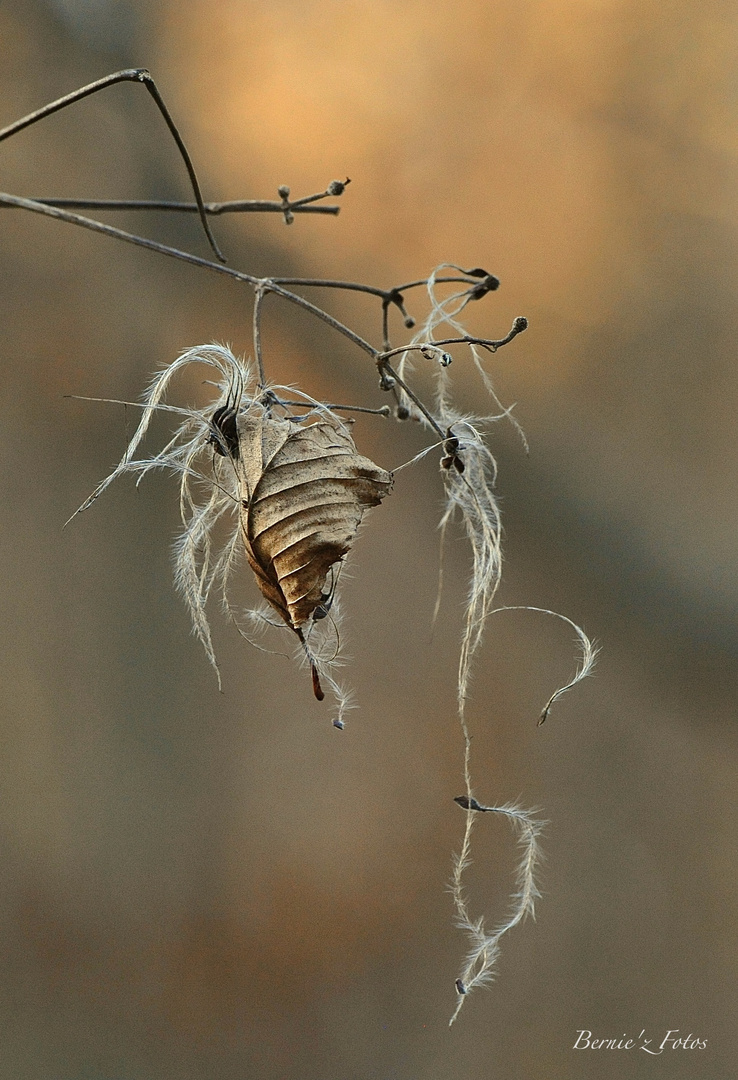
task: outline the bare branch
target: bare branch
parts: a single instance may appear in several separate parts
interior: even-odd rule
[[[133,211],[146,210],[194,213],[199,213],[200,209],[196,203],[158,200],[91,199],[59,198],[34,198],[33,201],[66,209],[92,209]],[[268,200],[235,200],[224,202],[211,202],[203,203],[203,208],[206,214],[214,216],[230,213],[246,213],[283,212],[282,203]],[[340,212],[340,206],[306,205],[299,202],[290,204],[290,208],[294,213],[323,214],[337,216]]]
[[[54,101],[0,130],[0,142],[44,118],[66,107],[111,85],[126,81],[139,82],[144,85],[155,102],[167,125],[181,155],[189,176],[201,222],[209,243],[216,256],[221,262],[225,262],[208,223],[198,180],[188,151],[155,83],[148,70],[141,68],[119,71],[87,85]]]
[[[187,263],[214,271],[254,285],[258,283],[261,279],[193,254],[176,249],[148,238],[139,236],[84,216],[75,214],[60,208],[33,200],[11,195],[6,193],[0,193],[0,204],[19,208],[43,215],[103,234],[146,249],[178,259]]]
[[[496,340],[480,338],[469,336],[441,339],[435,339],[431,342],[422,342],[401,346],[381,353],[381,359],[388,359],[392,356],[412,351],[418,351],[425,354],[442,346],[455,344],[476,345],[493,352],[512,341],[518,334],[526,330],[528,326],[528,320],[524,317],[516,317],[510,331],[504,338]]]

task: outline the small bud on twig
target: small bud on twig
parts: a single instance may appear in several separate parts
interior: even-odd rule
[[[332,180],[327,188],[327,194],[334,197],[342,195],[346,187],[350,182],[350,178],[347,177],[345,181]]]
[[[278,189],[278,193],[282,201],[284,221],[288,225],[292,224],[294,220],[294,215],[289,207],[289,203],[290,187],[286,185],[281,185]]]
[[[479,300],[489,292],[499,289],[500,281],[495,275],[487,274],[479,284],[472,287],[469,291],[470,300]]]

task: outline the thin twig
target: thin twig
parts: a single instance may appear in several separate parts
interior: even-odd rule
[[[17,207],[75,225],[175,258],[193,265],[209,269],[255,286],[261,279],[227,266],[138,235],[68,211],[33,200],[11,195],[7,193],[0,193],[0,204]]]
[[[394,382],[401,387],[404,392],[416,406],[425,418],[433,430],[439,435],[442,440],[446,441],[447,435],[427,408],[405,382],[390,365],[385,358],[380,358],[378,362],[381,371],[386,373]]]
[[[391,409],[386,405],[378,408],[374,408],[363,406],[347,405],[335,403],[318,402],[320,408],[330,411],[346,411],[385,416],[386,417],[391,415]],[[282,399],[271,393],[272,400],[281,407],[298,408],[304,408],[310,403],[304,400],[300,401]]]
[[[264,390],[266,385],[266,381],[261,344],[261,327],[260,323],[261,309],[265,293],[263,288],[257,287],[255,294],[252,323],[253,323],[253,333],[254,353],[258,369],[259,377],[258,385],[260,392]]]
[[[92,199],[56,198],[33,198],[36,202],[67,209],[93,209],[134,211],[145,210],[199,213],[200,209],[196,203],[159,200]],[[282,203],[270,200],[236,200],[223,202],[204,202],[202,207],[206,214],[214,216],[228,213],[263,212],[283,212]],[[299,202],[290,204],[290,209],[297,213],[327,214],[337,216],[340,212],[340,206],[327,205],[304,205]]]
[[[201,222],[209,243],[219,261],[225,262],[208,223],[200,188],[192,161],[182,138],[148,70],[143,68],[136,68],[119,71],[87,85],[60,98],[33,112],[0,130],[0,142],[46,117],[66,107],[111,85],[126,81],[139,82],[143,84],[155,102],[166,123],[177,146],[188,173]]]
[[[280,277],[271,277],[270,281],[279,285],[298,285],[302,287],[322,287],[338,289],[358,291],[386,299],[393,290],[385,290],[375,286],[371,286],[358,283],[339,280],[306,278]]]
[[[420,342],[416,344],[410,344],[391,349],[382,353],[382,359],[387,359],[392,356],[412,351],[423,351],[453,344],[478,345],[493,352],[508,343],[520,333],[527,329],[528,323],[527,319],[521,316],[516,318],[510,331],[504,338],[496,340],[479,338],[469,336],[441,339],[435,339],[430,342]]]
[[[265,291],[273,292],[310,312],[346,337],[376,360],[380,354],[372,345],[354,331],[325,311],[304,298],[283,288],[273,279],[260,279],[259,283]]]
[[[307,310],[345,336],[375,360],[379,352],[368,342],[338,320],[304,298],[283,288],[270,279],[263,279],[158,242],[52,206],[0,192],[0,203],[21,208],[85,228],[203,268],[209,269],[237,280],[279,295],[290,302]]]
[[[298,285],[308,287],[325,287],[346,290],[358,291],[380,297],[388,304],[392,303],[397,306],[405,318],[409,318],[404,308],[402,293],[410,288],[427,285],[428,278],[387,289],[349,281],[328,279],[314,279],[283,277],[274,277],[270,279],[278,284],[291,285]],[[470,278],[456,277],[443,277],[435,280],[444,283],[460,283],[478,287],[480,282]],[[408,329],[414,325],[414,320],[409,324]],[[282,210],[281,204],[277,204],[278,209]]]
[[[384,355],[358,334],[326,311],[302,297],[284,288],[284,284],[344,289],[359,291],[397,303],[397,289],[383,290],[376,287],[330,279],[260,278],[181,250],[49,204],[0,192],[0,206],[16,207],[73,224],[200,267],[208,269],[261,289],[264,293],[271,292],[308,311],[350,340],[377,361]],[[479,340],[479,345],[497,348],[525,327],[521,325],[499,342]],[[430,421],[430,415],[394,372],[394,377]],[[467,344],[478,343],[474,338],[457,339]],[[516,323],[528,323],[519,318]],[[391,355],[404,350],[392,350]]]

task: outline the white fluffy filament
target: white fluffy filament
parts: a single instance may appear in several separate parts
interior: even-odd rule
[[[472,569],[459,657],[457,693],[459,718],[464,744],[464,771],[466,823],[460,852],[454,857],[451,889],[457,924],[467,935],[470,946],[456,985],[458,1000],[450,1024],[456,1019],[471,989],[490,983],[502,936],[534,913],[535,900],[539,896],[535,876],[540,857],[539,836],[544,824],[532,812],[513,805],[483,806],[473,797],[471,774],[471,737],[465,715],[473,659],[481,644],[487,618],[497,610],[492,605],[501,577],[500,515],[493,491],[497,466],[484,440],[486,426],[504,417],[511,420],[528,448],[522,430],[511,415],[511,409],[502,406],[482,365],[481,348],[469,342],[476,368],[499,413],[490,416],[470,417],[457,414],[451,404],[448,368],[450,357],[439,347],[433,345],[435,333],[442,324],[463,338],[467,331],[457,317],[473,297],[468,287],[440,299],[436,293],[437,279],[443,270],[460,271],[452,263],[437,267],[428,279],[430,313],[410,344],[430,346],[421,353],[432,361],[437,384],[433,415],[439,426],[458,441],[458,462],[452,453],[445,461],[446,506],[440,525],[442,536],[457,513],[461,516],[472,553]],[[501,924],[488,931],[483,916],[472,919],[464,886],[464,873],[471,861],[471,835],[477,814],[485,811],[506,816],[517,830],[521,853],[510,913]],[[558,616],[574,627],[581,650],[581,661],[573,678],[553,693],[542,712],[539,723],[544,721],[555,701],[591,672],[596,651],[580,627],[564,616]],[[411,371],[414,352],[403,353],[397,370],[403,381]],[[406,396],[401,398],[402,403],[419,419],[423,420]],[[556,615],[546,609],[530,609]]]
[[[243,634],[228,597],[228,584],[241,555],[240,498],[237,475],[230,454],[216,454],[213,443],[222,442],[222,435],[211,421],[215,411],[226,405],[241,413],[252,411],[263,414],[266,407],[250,395],[257,392],[255,376],[250,366],[224,346],[213,344],[190,348],[155,376],[143,397],[141,420],[119,464],[75,513],[86,510],[114,480],[125,474],[136,474],[138,484],[149,471],[160,468],[176,473],[180,479],[179,499],[182,530],[174,545],[175,582],[189,609],[193,628],[222,686],[206,611],[207,602],[214,588],[221,592],[223,606]],[[326,671],[336,660],[338,607],[335,603],[326,626],[312,626],[302,657],[308,655],[316,663],[334,695],[337,707],[336,726],[343,726],[343,715],[351,705],[348,695]],[[216,369],[217,397],[202,408],[178,408],[164,402],[174,376],[193,363]],[[155,413],[164,411],[179,417],[181,421],[165,446],[152,456],[137,456]],[[215,544],[214,529],[224,519],[227,532],[225,541]],[[302,395],[309,409],[326,409],[308,395]],[[343,422],[331,412],[337,423]]]

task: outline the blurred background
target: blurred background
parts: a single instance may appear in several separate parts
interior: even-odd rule
[[[735,6],[720,0],[454,0],[281,0],[18,0],[0,5],[2,125],[83,84],[125,66],[149,66],[193,155],[207,199],[274,198],[280,183],[305,196],[349,175],[340,216],[217,218],[214,228],[232,266],[254,273],[337,276],[391,287],[448,260],[499,274],[502,288],[468,311],[474,332],[502,337],[517,314],[529,317],[530,330],[486,362],[500,396],[527,432],[530,454],[506,421],[492,432],[505,530],[505,575],[499,601],[557,609],[581,624],[604,647],[595,677],[556,704],[546,725],[535,728],[539,708],[574,668],[574,645],[567,625],[536,614],[508,613],[493,620],[477,664],[470,707],[475,793],[485,802],[519,799],[549,819],[538,918],[506,937],[495,984],[471,997],[449,1031],[464,940],[454,928],[447,882],[462,833],[462,745],[454,708],[455,673],[469,558],[460,531],[449,536],[440,622],[433,634],[442,496],[436,455],[398,475],[394,495],[368,517],[344,581],[345,647],[359,707],[341,734],[291,661],[252,650],[215,609],[211,615],[225,691],[222,695],[172,584],[170,549],[179,524],[175,482],[165,476],[119,485],[63,531],[64,522],[123,453],[135,410],[67,399],[72,394],[137,400],[151,373],[187,347],[217,339],[249,353],[251,293],[230,280],[16,209],[1,214],[2,600],[0,812],[0,1076],[15,1080],[130,1080],[524,1078],[733,1077],[736,1057],[736,843],[737,537],[738,34]],[[0,146],[4,190],[19,195],[188,198],[187,178],[159,115],[142,87],[121,84],[48,119]],[[307,317],[270,298],[263,326],[270,376],[332,399],[384,404],[366,357]],[[470,884],[472,910],[494,922],[506,912],[516,852],[504,821],[479,821]],[[364,417],[354,427],[360,450],[391,469],[425,445],[417,425]],[[662,1039],[669,1029],[708,1040],[706,1050],[573,1051],[579,1029],[598,1037]],[[107,220],[208,257],[196,221],[118,213]],[[379,343],[379,309],[363,297],[317,293],[333,312]],[[479,409],[482,390],[461,355],[452,370],[461,403]],[[195,378],[181,388],[183,403],[204,394]]]

